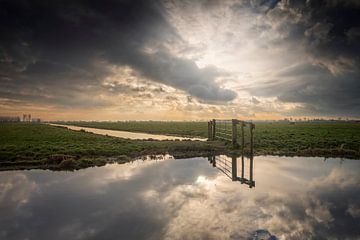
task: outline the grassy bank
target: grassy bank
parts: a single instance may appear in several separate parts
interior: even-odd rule
[[[286,155],[335,157],[360,158],[360,123],[354,123],[337,122],[329,123],[321,123],[305,122],[296,124],[282,123],[256,123],[255,136],[255,154]],[[159,122],[155,121],[137,122],[72,122],[68,124],[73,125],[106,129],[143,132],[161,134],[171,134],[181,136],[190,136],[207,137],[207,122]]]
[[[310,123],[297,123],[293,125],[286,123],[257,123],[255,133],[255,144],[256,152],[260,154],[290,155],[309,156],[340,157],[355,158],[360,159],[360,124],[356,123]]]
[[[217,153],[229,153],[233,150],[227,148],[223,142],[154,141],[130,140],[98,135],[86,132],[78,132],[59,127],[55,127],[43,124],[19,124],[0,124],[0,169],[46,168],[57,169],[75,169],[98,165],[103,165],[108,162],[126,162],[143,155],[151,155],[168,153],[177,157],[205,156]],[[293,125],[282,123],[257,123],[255,131],[255,147],[254,151],[256,155],[318,156],[327,157],[342,157],[360,159],[360,124],[340,123],[302,123]],[[139,122],[117,123],[79,123],[71,123],[79,126],[132,131],[138,131],[161,134],[173,134],[183,136],[206,136],[207,126],[205,122]]]
[[[225,151],[224,145],[220,143],[177,141],[151,141],[129,140],[98,135],[86,132],[78,132],[62,128],[41,124],[0,124],[0,169],[20,169],[32,167],[59,169],[74,169],[97,165],[102,165],[108,162],[125,162],[142,155],[161,154],[168,153],[177,157],[186,157],[206,155],[213,153]]]

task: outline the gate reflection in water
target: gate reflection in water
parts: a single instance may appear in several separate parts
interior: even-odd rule
[[[238,156],[234,155],[232,156],[221,155],[217,156],[212,156],[207,158],[214,168],[215,167],[221,171],[233,181],[238,181],[242,184],[245,184],[249,186],[249,188],[255,187],[254,175],[253,171],[254,161],[253,155],[245,156],[244,155]],[[238,169],[240,170],[240,174],[238,173]],[[238,162],[242,163],[238,165]]]

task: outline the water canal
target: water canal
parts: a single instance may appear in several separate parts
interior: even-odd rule
[[[63,127],[76,131],[81,131],[81,130],[101,135],[105,135],[115,137],[130,139],[135,140],[145,140],[149,139],[160,140],[181,140],[179,141],[188,140],[201,141],[205,141],[208,140],[204,138],[200,138],[190,137],[192,138],[166,135],[152,134],[137,132],[132,132],[116,130],[99,129],[97,128],[82,127],[70,125],[54,124],[50,124],[48,125]]]
[[[253,171],[254,188],[241,181],[234,181],[206,158],[174,159],[169,156],[159,156],[154,159],[146,158],[123,164],[109,164],[105,166],[85,169],[73,172],[40,170],[0,172],[0,239],[35,239],[39,240],[74,239],[360,239],[360,161],[351,160],[295,157],[258,156],[254,158]],[[244,177],[249,179],[250,169],[250,159],[244,158]],[[242,165],[241,158],[236,159],[238,176],[242,176]]]

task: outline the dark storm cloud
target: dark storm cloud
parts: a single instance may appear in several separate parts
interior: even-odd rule
[[[249,91],[255,94],[269,96],[278,96],[278,99],[284,102],[295,102],[304,103],[308,114],[339,115],[360,116],[360,15],[360,5],[358,1],[348,1],[342,0],[334,1],[326,0],[320,1],[290,0],[279,3],[277,7],[267,13],[267,18],[271,20],[273,27],[280,35],[279,39],[270,43],[269,47],[273,46],[285,45],[291,48],[304,47],[311,64],[294,64],[285,77],[281,71],[274,76],[274,80]]]
[[[296,114],[325,115],[331,114],[353,116],[359,116],[360,108],[360,98],[359,91],[360,87],[359,74],[355,72],[344,75],[334,76],[325,66],[315,66],[311,64],[299,64],[278,72],[273,76],[273,80],[267,82],[256,88],[249,89],[249,91],[255,95],[259,95],[269,97],[276,95],[280,101],[287,102],[296,103],[300,102],[305,104],[305,108],[297,109]]]
[[[87,88],[94,90],[87,92],[91,98],[100,89],[96,89],[104,77],[112,73],[106,66],[113,64],[119,66],[129,66],[146,78],[183,90],[201,99],[208,101],[229,101],[235,98],[236,94],[232,91],[220,88],[214,81],[218,75],[216,70],[209,68],[200,69],[193,61],[174,56],[170,51],[171,46],[184,43],[170,24],[166,20],[160,3],[152,1],[89,1],[0,1],[0,69],[1,74],[0,91],[10,98],[15,98],[19,92],[37,91],[37,89],[46,89],[46,95],[52,95],[59,99],[60,105],[64,92],[58,89],[66,90],[75,100],[79,90],[85,94]]]

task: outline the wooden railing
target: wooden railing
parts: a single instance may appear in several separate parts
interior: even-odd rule
[[[233,147],[237,147],[241,146],[243,149],[245,145],[245,128],[249,127],[250,139],[250,150],[252,155],[253,149],[254,138],[253,131],[256,128],[254,123],[235,119],[227,120],[218,120],[214,119],[208,122],[208,139],[211,141],[218,139],[221,140],[232,142]]]
[[[207,157],[209,161],[212,165],[212,166],[217,168],[218,169],[233,181],[238,181],[242,184],[248,185],[250,189],[251,188],[255,187],[254,172],[254,160],[252,155],[245,159],[243,154],[242,153],[241,158],[240,157],[234,156],[229,157],[224,155]],[[238,175],[238,160],[242,160],[241,161],[240,171],[240,175]],[[246,173],[245,166],[245,162],[248,162],[249,165],[248,174]]]

